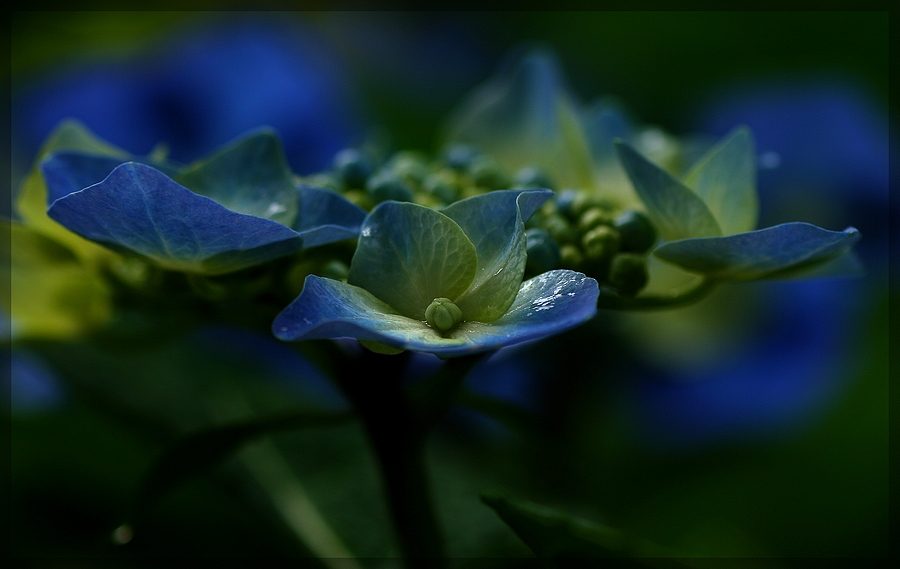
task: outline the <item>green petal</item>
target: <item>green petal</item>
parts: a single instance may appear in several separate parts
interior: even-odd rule
[[[756,229],[759,207],[756,186],[756,162],[755,149],[752,135],[747,127],[738,127],[721,142],[707,152],[691,169],[683,179],[684,183],[693,190],[702,199],[713,214],[725,235],[747,232]]]
[[[721,236],[722,232],[714,216],[700,197],[666,171],[650,161],[625,142],[620,141],[616,143],[620,160],[634,187],[646,208],[648,214],[662,236],[667,240],[672,241],[695,237]]]
[[[435,298],[444,297],[454,300],[467,290],[475,277],[477,266],[477,256],[475,247],[458,224],[445,215],[429,208],[414,204],[389,201],[378,205],[364,221],[357,249],[352,260],[348,282],[366,290],[407,317],[419,320],[425,320],[425,310]]]
[[[487,83],[475,90],[451,118],[445,139],[447,145],[458,143],[471,145],[489,154],[509,170],[514,171],[526,166],[537,166],[549,174],[551,178],[563,186],[586,187],[592,183],[592,170],[589,147],[575,102],[565,86],[561,68],[553,54],[544,50],[536,49],[524,53],[513,60]]]
[[[548,190],[509,190],[492,192],[457,202],[442,211],[446,215],[458,223],[474,245],[477,253],[478,266],[475,278],[469,288],[456,302],[462,311],[465,319],[490,323],[505,314],[515,298],[523,277],[527,258],[524,222],[554,194]]]
[[[290,226],[297,216],[298,198],[290,170],[277,135],[271,129],[263,128],[239,139],[207,159],[192,165],[173,178],[179,183],[199,194],[206,196],[233,211],[265,218]]]

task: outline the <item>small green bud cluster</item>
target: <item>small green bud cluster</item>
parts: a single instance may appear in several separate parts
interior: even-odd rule
[[[449,332],[459,324],[462,320],[463,316],[459,307],[449,299],[444,297],[440,297],[433,300],[430,305],[426,308],[425,314],[426,322],[433,328],[442,333]]]
[[[543,171],[535,167],[526,167],[517,172],[510,172],[489,155],[467,145],[453,145],[436,158],[431,159],[417,152],[399,151],[379,161],[360,150],[349,148],[341,150],[334,158],[331,170],[306,177],[301,181],[341,192],[351,201],[368,210],[385,200],[408,201],[435,208],[443,207],[461,199],[500,189],[527,188],[553,188],[553,183]]]
[[[526,233],[529,259],[526,268],[527,276],[548,270],[544,260],[554,258],[558,259],[554,268],[567,268],[580,271],[615,289],[624,296],[634,296],[646,286],[648,278],[646,255],[656,242],[657,234],[653,225],[643,213],[635,210],[619,211],[615,204],[603,198],[573,189],[568,189],[561,192],[532,218]]]

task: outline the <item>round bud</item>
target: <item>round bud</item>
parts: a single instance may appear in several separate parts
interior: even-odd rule
[[[468,169],[476,157],[480,155],[480,151],[470,145],[457,144],[448,148],[444,154],[444,162],[451,168],[458,171],[464,171]]]
[[[559,246],[545,229],[535,228],[526,230],[526,251],[527,255],[526,268],[526,272],[532,274],[540,274],[558,268],[561,259]]]
[[[583,233],[590,231],[592,229],[601,225],[612,225],[612,219],[608,212],[598,207],[591,207],[582,213],[578,220],[578,230]]]
[[[649,278],[646,258],[642,255],[631,253],[621,253],[614,257],[611,264],[608,277],[609,284],[616,288],[619,293],[624,296],[634,296],[646,286]]]
[[[552,214],[547,216],[541,221],[541,225],[557,243],[573,243],[577,241],[578,236],[575,230],[562,215],[556,214]]]
[[[369,178],[366,184],[366,189],[368,194],[374,203],[378,203],[389,200],[408,202],[412,201],[414,196],[413,191],[406,182],[394,173],[389,171],[381,171]]]
[[[560,249],[560,266],[564,268],[573,269],[579,269],[584,261],[584,257],[581,251],[577,246],[570,244],[563,244]]]
[[[468,171],[475,185],[490,190],[495,190],[507,188],[511,187],[511,181],[508,174],[498,163],[488,156],[480,155],[473,160],[470,165]]]
[[[420,185],[428,174],[428,168],[423,158],[411,152],[399,152],[390,161],[389,169],[402,179],[413,185]]]
[[[422,183],[422,190],[428,194],[433,196],[445,204],[450,204],[459,199],[460,193],[457,176],[452,170],[441,170],[428,176]]]
[[[462,320],[462,313],[458,306],[447,298],[441,297],[433,300],[430,305],[426,308],[425,317],[428,324],[434,328],[442,332],[446,332],[457,326]]]
[[[610,258],[618,252],[619,248],[619,237],[616,231],[607,225],[599,225],[586,233],[582,238],[582,248],[586,257],[593,261],[597,261]]]
[[[657,232],[655,228],[648,218],[642,213],[635,210],[627,210],[616,218],[613,223],[613,227],[618,231],[621,237],[621,250],[624,252],[645,253],[656,243],[657,237]]]
[[[347,148],[338,152],[334,159],[334,169],[347,188],[362,188],[371,174],[373,170],[371,163],[365,155],[356,149]]]
[[[580,192],[578,190],[571,188],[563,190],[555,195],[553,200],[556,206],[557,211],[571,220],[577,219],[577,217],[573,212],[573,207]]]
[[[533,166],[526,166],[517,172],[515,178],[515,185],[520,188],[540,188],[553,189],[554,185],[545,172],[540,168]]]

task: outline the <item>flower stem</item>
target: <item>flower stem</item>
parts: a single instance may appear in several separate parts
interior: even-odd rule
[[[354,405],[362,421],[379,463],[388,505],[396,533],[399,547],[408,569],[429,568],[439,569],[445,566],[444,540],[433,503],[425,459],[426,433],[419,422],[401,383],[406,355],[384,355],[367,351],[340,374],[339,382],[345,393]]]

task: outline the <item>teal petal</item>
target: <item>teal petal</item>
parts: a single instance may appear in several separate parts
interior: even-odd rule
[[[756,158],[754,141],[750,130],[745,127],[739,127],[733,131],[722,141],[706,153],[690,170],[683,179],[684,183],[696,193],[703,200],[718,222],[723,234],[727,235],[752,231],[757,227],[759,206],[756,185]]]
[[[272,129],[264,128],[242,137],[210,157],[188,167],[175,177],[176,181],[199,194],[211,198],[232,211],[269,219],[290,226],[295,220],[298,207],[298,198],[291,171],[288,165],[279,139]]]
[[[627,143],[620,141],[616,143],[621,162],[636,191],[647,209],[647,213],[662,236],[669,241],[698,237],[721,236],[722,232],[714,216],[701,198],[672,175],[647,159]]]
[[[722,280],[749,280],[789,274],[790,270],[809,269],[818,263],[829,261],[846,252],[859,240],[861,234],[853,227],[840,232],[826,230],[807,223],[793,222],[755,231],[722,237],[697,238],[667,243],[657,248],[653,253],[659,258],[691,272]]]
[[[379,342],[400,349],[433,353],[442,357],[452,357],[492,350],[556,334],[583,323],[594,316],[599,289],[596,281],[571,271],[553,271],[524,282],[516,299],[508,314],[493,323],[464,322],[445,338],[420,320],[403,316],[365,290],[355,286],[313,275],[308,276],[302,294],[273,321],[273,334],[283,341],[295,341],[349,337]]]
[[[348,282],[367,290],[405,316],[423,321],[425,310],[435,298],[444,297],[455,301],[469,286],[475,277],[477,266],[477,256],[475,247],[458,224],[445,215],[429,208],[406,202],[387,201],[380,204],[371,212],[362,225],[358,246],[351,263]]]
[[[459,201],[441,211],[458,224],[475,247],[478,263],[475,277],[468,290],[456,300],[466,319],[490,323],[505,314],[515,298],[524,274],[527,257],[524,222],[534,214],[554,193],[549,190],[507,190],[491,192]]]

